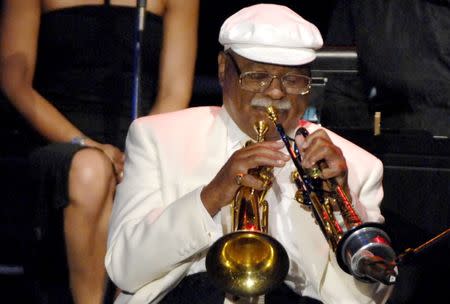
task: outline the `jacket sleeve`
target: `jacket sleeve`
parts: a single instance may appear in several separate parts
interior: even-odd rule
[[[133,293],[146,284],[163,277],[178,265],[191,262],[196,255],[208,247],[212,241],[213,232],[217,227],[200,200],[201,187],[185,194],[174,201],[164,201],[164,192],[167,186],[162,183],[163,170],[160,159],[159,150],[150,127],[138,119],[131,126],[127,137],[124,179],[119,185],[115,196],[109,231],[107,252],[105,262],[108,274],[118,287],[128,292]]]
[[[367,152],[363,151],[359,160],[354,166],[360,166],[357,168],[349,169],[349,183],[353,202],[355,209],[363,222],[384,222],[384,218],[381,213],[380,208],[384,193],[382,185],[383,170],[383,166],[380,160]]]
[[[384,218],[381,214],[380,207],[384,194],[382,182],[383,180],[383,164],[377,157],[346,139],[329,130],[324,127],[334,144],[340,148],[346,161],[348,170],[348,185],[350,189],[350,193],[354,207],[363,222],[384,222]],[[317,130],[317,126],[310,131]]]

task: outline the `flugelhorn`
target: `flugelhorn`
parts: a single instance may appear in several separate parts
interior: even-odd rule
[[[373,282],[377,281],[387,285],[394,284],[397,276],[396,255],[391,246],[390,239],[379,223],[362,222],[352,205],[350,196],[346,192],[334,179],[326,180],[321,179],[321,168],[317,166],[307,170],[302,167],[300,154],[296,146],[292,147],[283,127],[277,120],[277,115],[273,106],[266,107],[268,117],[273,123],[286,147],[297,170],[293,172],[292,178],[298,189],[296,196],[297,201],[311,209],[316,220],[335,255],[340,267],[360,281]],[[301,128],[296,132],[306,137],[309,133],[305,128]]]
[[[237,191],[231,205],[232,217],[232,232],[223,236],[210,247],[206,257],[206,267],[209,277],[217,287],[232,295],[249,298],[265,294],[283,281],[287,274],[289,266],[289,261],[287,253],[283,246],[275,239],[268,234],[268,204],[265,197],[272,183],[272,167],[260,167],[252,169],[248,172],[263,181],[265,185],[264,190],[258,190],[242,185]],[[269,127],[264,120],[256,123],[254,127],[257,134],[257,142],[262,142]]]

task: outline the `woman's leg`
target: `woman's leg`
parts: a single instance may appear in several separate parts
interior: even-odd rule
[[[104,258],[106,251],[106,243],[109,220],[116,183],[111,162],[100,150],[89,149],[83,149],[76,153],[73,159],[69,175],[69,203],[64,212],[64,230],[69,272],[70,286],[75,304],[102,303],[106,282],[106,273],[104,265]]]

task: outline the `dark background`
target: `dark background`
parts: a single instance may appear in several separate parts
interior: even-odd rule
[[[386,227],[397,253],[403,252],[406,248],[419,246],[449,226],[450,222],[449,194],[450,186],[450,146],[448,140],[438,140],[405,134],[392,134],[384,133],[378,138],[367,132],[354,132],[343,135],[376,155],[383,161],[385,170],[384,183],[385,197],[382,204],[382,211],[386,218]],[[18,168],[26,166],[25,160],[27,139],[21,136],[19,128],[14,127],[24,123],[0,95],[0,208],[0,271],[3,265],[19,268],[6,268],[10,270],[18,270],[18,273],[0,273],[0,288],[9,303],[23,303],[28,296],[20,268],[27,252],[27,223],[30,198],[25,180],[18,173]],[[200,11],[198,49],[194,90],[191,106],[204,105],[221,105],[220,88],[217,81],[217,54],[223,47],[217,42],[220,27],[225,18],[241,8],[261,1],[227,0],[229,1],[202,0]],[[410,263],[401,267],[399,280],[390,304],[415,303],[431,303],[428,297],[434,296],[440,298],[450,285],[447,273],[450,272],[449,251],[450,245],[447,238],[414,258]],[[308,20],[316,24],[325,39],[329,20],[336,0],[293,1],[270,1],[274,3],[287,5]]]

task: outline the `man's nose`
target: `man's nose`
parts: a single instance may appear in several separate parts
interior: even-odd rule
[[[285,97],[286,94],[282,85],[282,84],[281,80],[277,77],[274,76],[271,81],[268,88],[263,93],[273,99],[280,99],[284,97]]]

